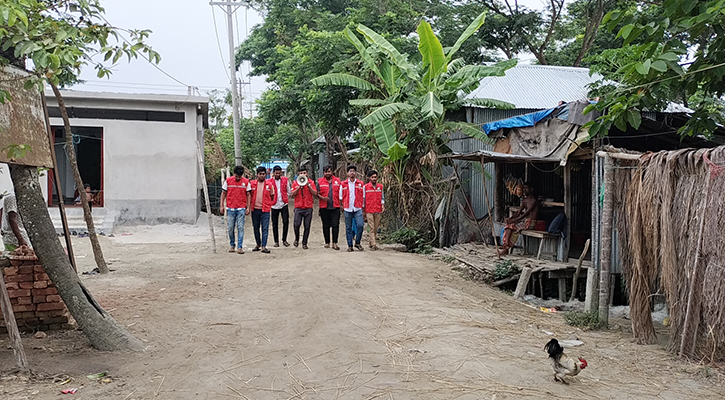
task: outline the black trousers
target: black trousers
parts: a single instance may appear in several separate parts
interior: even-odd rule
[[[324,208],[319,209],[323,227],[323,233],[325,244],[330,244],[330,230],[332,234],[332,243],[338,243],[339,230],[340,220],[340,208],[334,208],[330,209]]]
[[[300,230],[300,226],[304,223],[304,230],[302,242],[303,245],[307,245],[310,233],[311,221],[312,221],[313,209],[305,209],[295,208],[294,215],[294,224],[295,242],[299,242]]]
[[[282,241],[286,241],[288,233],[289,227],[289,214],[288,205],[285,203],[284,207],[278,210],[273,208],[271,211],[272,224],[273,236],[275,243],[280,243],[278,231],[279,223],[278,219],[281,214],[283,226]]]

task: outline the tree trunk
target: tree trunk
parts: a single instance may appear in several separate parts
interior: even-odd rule
[[[583,59],[591,48],[596,37],[602,20],[604,15],[604,0],[596,0],[595,9],[591,15],[588,14],[587,25],[582,42],[582,47],[573,65],[575,67],[579,67]]]
[[[335,172],[337,167],[337,163],[335,155],[335,149],[336,143],[334,135],[330,133],[325,133],[326,148],[327,160],[327,164],[332,167],[333,172]]]
[[[614,163],[611,156],[607,154],[604,159],[604,199],[602,213],[602,224],[600,241],[601,245],[599,299],[599,317],[603,329],[608,327],[610,293],[610,274],[612,247],[613,215],[614,169]]]
[[[19,211],[36,254],[51,280],[55,284],[59,294],[70,312],[94,347],[100,350],[110,351],[117,350],[143,350],[143,344],[130,334],[107,313],[94,299],[73,270],[55,232],[40,185],[36,168],[18,165],[10,165],[10,172],[16,194]]]
[[[103,274],[110,273],[105,261],[101,247],[97,237],[90,207],[87,199],[85,193],[84,185],[78,167],[74,147],[70,123],[64,101],[58,88],[55,84],[50,83],[59,107],[64,124],[65,135],[68,158],[73,172],[76,187],[79,193],[83,209],[84,217],[92,247],[96,264],[100,273]],[[59,194],[59,201],[62,201],[62,195]]]

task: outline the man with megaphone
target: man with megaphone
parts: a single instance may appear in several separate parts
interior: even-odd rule
[[[294,223],[293,227],[295,236],[294,246],[299,247],[300,227],[304,221],[304,231],[302,241],[302,248],[307,250],[313,213],[314,199],[317,195],[317,190],[308,177],[306,168],[302,167],[298,172],[298,177],[292,186],[292,190],[290,194],[294,199]]]

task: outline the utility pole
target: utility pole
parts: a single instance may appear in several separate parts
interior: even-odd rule
[[[239,97],[239,92],[237,86],[234,42],[233,31],[233,15],[243,4],[241,1],[229,0],[223,1],[210,1],[210,6],[219,6],[227,15],[229,54],[229,63],[232,98],[232,105],[233,127],[234,137],[235,163],[236,167],[241,165],[241,149],[240,126],[239,106],[240,102]]]

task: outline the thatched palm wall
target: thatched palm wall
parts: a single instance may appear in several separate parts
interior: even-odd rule
[[[638,343],[654,343],[656,338],[650,314],[652,295],[658,293],[665,295],[671,318],[671,349],[688,356],[693,355],[714,361],[725,359],[725,146],[713,149],[683,150],[645,154],[638,162],[621,161],[615,172],[615,208],[617,215],[621,257],[629,291],[633,331]]]

